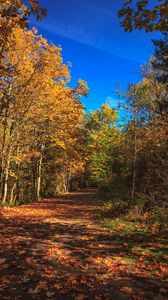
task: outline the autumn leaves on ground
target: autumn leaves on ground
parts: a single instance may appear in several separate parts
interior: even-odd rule
[[[101,213],[102,208],[92,190],[73,193],[60,197],[48,199],[30,204],[2,210],[1,219],[2,228],[1,243],[1,272],[2,276],[0,288],[1,299],[81,299],[167,299],[166,278],[166,254],[161,261],[157,256],[158,249],[166,247],[166,235],[153,233],[145,235],[138,226],[130,234],[119,231],[124,225],[118,226],[112,230],[105,228],[96,216],[96,212]],[[138,252],[139,246],[153,250],[153,255],[147,251]]]

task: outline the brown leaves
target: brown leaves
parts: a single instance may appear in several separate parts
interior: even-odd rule
[[[128,286],[125,286],[121,288],[120,291],[122,291],[124,293],[129,295],[133,294],[133,289],[132,288]]]
[[[51,199],[38,203],[21,206],[18,208],[7,209],[2,211],[3,219],[3,236],[8,235],[8,241],[4,239],[2,243],[6,242],[2,252],[4,257],[0,262],[2,263],[2,274],[8,274],[11,272],[10,276],[2,275],[1,294],[8,296],[7,291],[15,291],[16,295],[27,293],[32,298],[40,300],[43,297],[54,300],[60,297],[69,297],[69,295],[78,300],[90,298],[93,296],[98,300],[111,299],[111,293],[115,291],[119,295],[124,294],[128,297],[138,300],[142,300],[146,298],[156,296],[157,294],[166,295],[165,278],[167,271],[167,264],[153,261],[147,261],[148,256],[144,256],[139,252],[131,252],[136,250],[137,246],[136,238],[133,240],[128,236],[126,242],[122,236],[115,237],[115,228],[111,234],[98,226],[92,218],[91,214],[95,208],[88,195],[79,200],[79,195],[74,194],[61,198]],[[158,241],[149,240],[150,248],[156,244],[156,249],[162,246],[162,240],[160,235]],[[142,277],[143,285],[137,278]],[[152,284],[147,280],[146,278],[152,279]],[[159,283],[158,279],[163,282],[163,284]],[[87,196],[89,200],[86,206]],[[134,255],[138,256],[137,261]],[[90,223],[91,227],[87,227]],[[140,241],[142,245],[142,238]]]
[[[0,258],[0,264],[5,264],[3,263],[7,260],[4,258]]]
[[[85,295],[81,294],[79,294],[76,298],[75,296],[75,300],[84,300],[86,298]]]

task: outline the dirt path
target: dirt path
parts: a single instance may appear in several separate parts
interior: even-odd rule
[[[143,300],[150,299],[154,300],[168,299],[166,295],[166,279],[165,281],[157,275],[153,276],[149,273],[144,272],[142,267],[135,266],[132,260],[122,261],[122,253],[125,253],[125,242],[101,227],[93,218],[92,213],[95,209],[95,205],[94,195],[90,192],[76,193],[54,199],[48,199],[40,202],[22,206],[15,208],[3,210],[1,214],[1,245],[0,254],[1,272],[0,299],[49,299],[54,300],[65,299],[74,299],[78,300],[89,299],[132,299]]]

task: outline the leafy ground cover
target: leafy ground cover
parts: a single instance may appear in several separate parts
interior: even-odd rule
[[[168,296],[168,290],[167,237],[166,232],[158,232],[138,221],[132,221],[119,217],[110,215],[111,206],[99,205],[95,196],[91,191],[82,191],[80,192],[17,207],[2,209],[0,218],[1,224],[0,258],[1,270],[0,298],[5,300],[9,299],[74,299],[78,300],[89,299],[134,299],[138,300],[149,299],[167,300]],[[99,218],[95,218],[95,212],[99,212]]]

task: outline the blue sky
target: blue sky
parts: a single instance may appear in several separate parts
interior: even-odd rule
[[[37,27],[39,32],[50,41],[57,45],[61,45],[63,58],[65,63],[69,61],[72,63],[71,74],[72,78],[71,85],[75,86],[78,79],[83,79],[87,81],[90,89],[88,98],[83,98],[82,101],[85,105],[87,111],[96,109],[100,107],[103,102],[110,101],[111,105],[115,107],[117,99],[113,92],[118,81],[124,90],[128,83],[132,83],[138,81],[138,77],[137,73],[143,63],[147,62],[150,56],[153,52],[153,46],[151,39],[156,39],[160,36],[156,33],[149,33],[147,34],[143,31],[135,31],[132,33],[126,33],[120,26],[120,21],[117,17],[117,12],[122,6],[124,0],[41,0],[40,2],[48,11],[48,17],[41,22],[37,22],[31,17],[31,26]]]

